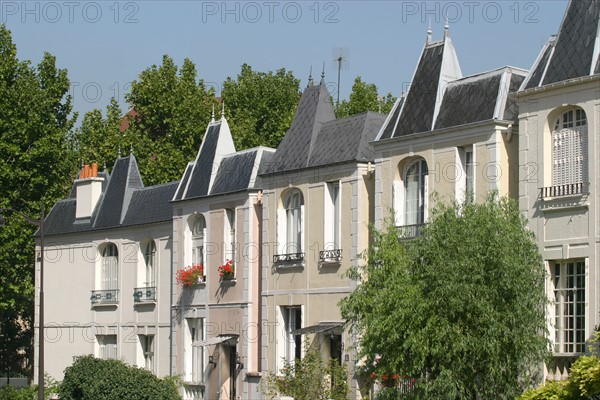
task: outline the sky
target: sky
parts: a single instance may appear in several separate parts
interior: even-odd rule
[[[142,1],[21,1],[0,0],[0,21],[11,30],[19,59],[38,63],[45,52],[56,55],[58,67],[68,69],[75,111],[80,113],[78,125],[86,111],[96,108],[104,109],[114,95],[123,109],[128,109],[124,97],[131,82],[146,68],[161,64],[163,54],[169,54],[179,66],[186,57],[195,63],[199,76],[219,94],[222,82],[228,77],[236,77],[243,62],[260,71],[291,70],[305,87],[311,66],[317,80],[324,66],[325,78],[333,95],[337,94],[337,64],[332,60],[341,53],[345,60],[341,73],[340,98],[348,98],[355,77],[360,75],[364,81],[377,84],[380,94],[389,92],[399,97],[410,81],[425,42],[427,29],[430,23],[434,40],[442,39],[446,17],[464,76],[509,65],[529,70],[549,36],[557,32],[567,5],[567,0],[521,1],[517,0],[479,1],[366,1],[362,0],[324,1],[201,1],[197,0],[179,1],[146,0]]]

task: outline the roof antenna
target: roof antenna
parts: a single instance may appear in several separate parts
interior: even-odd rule
[[[444,34],[444,38],[450,37],[449,36],[449,22],[447,14],[445,19]]]
[[[212,117],[211,122],[215,122],[215,111],[214,102],[212,105]]]
[[[429,45],[432,41],[432,33],[431,20],[431,16],[429,19],[429,26],[427,32],[427,37],[426,44]]]
[[[222,107],[221,116],[223,118],[225,118],[225,102],[223,99],[222,103]]]
[[[333,48],[333,56],[332,65],[337,71],[337,92],[336,109],[339,105],[340,101],[340,94],[341,82],[340,84],[341,71],[342,69],[346,70],[348,67],[347,58],[348,60],[348,48]]]

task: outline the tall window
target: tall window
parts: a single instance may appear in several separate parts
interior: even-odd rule
[[[150,371],[154,373],[154,335],[139,335],[139,340],[141,353],[142,357],[142,361],[139,365]]]
[[[204,347],[201,341],[205,340],[204,319],[202,318],[186,318],[187,329],[185,341],[185,377],[186,381],[195,383],[204,382]]]
[[[426,162],[423,159],[412,164],[408,169],[406,173],[404,182],[405,192],[405,212],[404,225],[412,225],[423,224],[426,219],[426,214],[427,198],[428,194],[427,185],[428,170]]]
[[[226,217],[226,222],[224,235],[225,247],[225,258],[231,260],[235,261],[236,239],[236,226],[235,209],[225,209]]]
[[[205,261],[205,244],[206,222],[204,216],[198,215],[195,219],[192,226],[192,264],[195,265],[199,264],[204,265]],[[205,270],[206,272],[206,266],[204,266]]]
[[[156,259],[156,246],[154,241],[149,241],[146,245],[144,253],[145,271],[145,278],[144,287],[155,287],[156,285],[155,279]]]
[[[572,108],[562,113],[555,121],[552,134],[552,186],[560,186],[572,184],[587,184],[587,120],[585,112],[580,108]]]
[[[102,248],[101,269],[101,290],[118,290],[118,254],[116,244],[109,243]]]
[[[301,340],[301,335],[292,333],[297,329],[302,328],[302,312],[301,307],[282,307],[282,313],[284,321],[285,336],[284,341],[284,359],[289,363],[301,358],[302,345]]]
[[[465,184],[467,196],[467,199],[474,196],[474,179],[475,177],[474,172],[474,168],[473,149],[468,147],[465,151]]]
[[[98,343],[98,358],[107,359],[117,359],[117,335],[95,335]]]
[[[327,184],[325,203],[325,219],[324,223],[325,233],[325,249],[330,250],[341,249],[340,234],[340,186],[339,182],[331,182]]]
[[[583,353],[585,349],[585,260],[572,260],[570,261],[556,261],[551,264],[553,268],[552,272],[554,303],[554,325],[555,330],[554,335],[554,351],[558,353]]]
[[[298,190],[293,190],[285,197],[284,206],[286,217],[286,247],[285,249],[286,253],[303,253],[302,242],[302,212],[304,203],[302,193]]]

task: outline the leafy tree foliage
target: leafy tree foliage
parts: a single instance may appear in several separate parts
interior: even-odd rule
[[[67,193],[75,171],[69,134],[76,118],[71,115],[71,99],[68,93],[70,85],[66,70],[57,68],[54,56],[46,53],[36,68],[28,61],[20,61],[10,32],[3,24],[0,28],[0,206],[15,209],[34,218],[38,218],[42,201],[48,207]],[[0,228],[0,330],[3,334],[0,346],[0,359],[7,360],[13,370],[18,370],[21,363],[32,354],[23,355],[18,349],[31,350],[31,331],[33,311],[34,241],[32,236],[36,228],[17,215],[5,212],[6,226]]]
[[[363,82],[361,76],[356,77],[348,100],[342,100],[336,110],[336,114],[337,118],[341,118],[362,113],[368,111],[374,111],[386,114],[390,112],[396,100],[396,98],[390,93],[380,98],[376,85]]]
[[[304,358],[295,360],[292,364],[286,362],[279,375],[271,373],[262,381],[263,392],[271,399],[281,396],[288,396],[298,400],[344,400],[348,398],[349,389],[346,381],[347,377],[347,371],[344,366],[339,365],[337,360],[331,359],[327,362],[323,361],[318,350],[307,348]]]
[[[66,368],[63,380],[59,388],[60,399],[69,400],[125,399],[130,400],[151,400],[155,399],[168,400],[182,399],[178,394],[176,382],[171,378],[160,379],[145,369],[130,366],[119,360],[103,360],[89,355],[78,358],[71,366]]]
[[[230,124],[236,148],[240,150],[262,145],[276,148],[291,125],[300,97],[299,88],[300,81],[290,72],[283,68],[274,72],[259,72],[252,70],[251,66],[243,63],[240,73],[235,80],[229,76],[223,84],[222,95],[226,108],[226,116]]]
[[[398,374],[415,379],[414,393],[420,398],[469,399],[513,399],[538,379],[537,372],[546,352],[544,309],[547,301],[544,292],[544,268],[533,235],[528,231],[515,203],[510,200],[491,197],[483,204],[441,205],[435,210],[430,224],[425,228],[421,237],[410,241],[398,239],[400,232],[392,224],[383,232],[373,231],[373,243],[366,253],[367,264],[351,271],[351,277],[360,283],[356,291],[342,301],[342,313],[354,326],[361,338],[360,353],[366,357],[367,372]]]

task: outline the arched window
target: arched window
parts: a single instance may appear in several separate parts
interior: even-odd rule
[[[206,222],[204,216],[198,215],[195,219],[192,226],[192,265],[204,265],[205,261],[205,244]]]
[[[226,222],[224,230],[225,258],[232,261],[236,262],[235,258],[236,236],[236,226],[235,209],[225,209],[225,222]]]
[[[576,185],[582,189],[587,189],[587,119],[584,110],[578,107],[573,107],[561,113],[554,121],[552,135],[552,187],[562,187],[569,190],[566,186],[571,185]],[[559,189],[557,194],[570,194],[568,193],[562,193]]]
[[[156,246],[154,241],[150,241],[146,244],[144,252],[145,272],[145,278],[144,287],[155,287],[156,259]]]
[[[284,200],[284,206],[286,218],[286,253],[303,253],[302,242],[302,213],[304,204],[302,192],[298,190],[294,190],[287,194]]]
[[[101,249],[101,290],[118,290],[118,253],[116,245],[112,243],[108,243]]]
[[[427,186],[428,168],[425,160],[420,160],[410,165],[406,172],[404,180],[405,197],[404,218],[404,225],[408,226],[413,225],[417,225],[425,223],[427,214],[427,204],[428,190]]]

